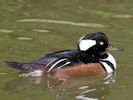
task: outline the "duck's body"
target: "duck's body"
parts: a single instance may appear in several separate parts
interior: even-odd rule
[[[25,75],[30,76],[41,76],[45,74],[50,74],[54,76],[61,77],[77,76],[94,75],[105,75],[114,71],[115,71],[116,67],[116,62],[113,56],[105,51],[105,48],[109,47],[107,46],[103,48],[103,44],[107,44],[103,41],[105,40],[100,41],[100,49],[97,45],[94,39],[90,41],[90,37],[95,34],[97,39],[97,34],[104,35],[103,33],[99,32],[98,33],[94,33],[90,36],[87,35],[81,38],[78,45],[79,50],[68,50],[60,51],[48,54],[42,57],[38,60],[27,63],[20,63],[8,61],[5,61],[7,65],[20,70],[25,73],[28,73]],[[86,42],[86,36],[88,40]],[[89,45],[87,44],[85,43],[89,43]],[[96,45],[96,48],[95,46]]]

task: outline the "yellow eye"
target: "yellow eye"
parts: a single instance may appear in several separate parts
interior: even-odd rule
[[[100,45],[104,45],[104,41],[103,43],[101,40]]]

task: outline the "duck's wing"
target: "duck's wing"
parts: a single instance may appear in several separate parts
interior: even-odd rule
[[[70,56],[74,55],[79,51],[75,50],[61,50],[63,51],[59,51],[47,54],[47,55],[44,56],[46,57],[59,57]]]
[[[45,65],[45,70],[46,68],[47,72],[50,72],[55,69],[58,69],[70,66],[71,65],[78,62],[78,57],[77,56],[79,52],[76,50],[62,50],[64,51],[59,51],[51,53],[48,54],[42,57],[38,60],[33,62],[34,63],[38,64]]]
[[[4,61],[4,63],[7,63],[5,64],[12,68],[16,69],[22,72],[29,73],[27,72],[32,72],[36,70],[40,70],[41,66],[39,64],[33,63],[24,63],[11,61]]]
[[[77,50],[62,50],[64,51],[59,51],[47,54],[40,58],[39,60],[33,61],[33,63],[42,64],[46,65],[52,61],[54,61],[58,59],[66,57],[67,58],[76,58],[76,56],[78,52]],[[76,61],[78,59],[72,59]]]
[[[4,61],[9,67],[14,68],[23,72],[32,72],[38,70],[39,70],[43,67],[40,65],[48,66],[46,67],[50,70],[49,71],[54,68],[61,67],[62,65],[62,67],[67,65],[69,63],[68,59],[65,59],[71,56],[76,54],[78,52],[75,50],[63,50],[65,51],[60,51],[48,54],[42,57],[38,60],[26,63],[17,62],[11,61]],[[55,63],[58,65],[53,64]],[[62,60],[63,59],[65,60]],[[51,63],[52,62],[54,63]]]
[[[74,62],[72,62],[69,58],[65,57],[62,57],[58,58],[48,63],[45,67],[48,73],[56,69],[59,69],[69,67],[69,66],[74,64]]]

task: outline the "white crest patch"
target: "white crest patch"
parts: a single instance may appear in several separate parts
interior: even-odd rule
[[[96,45],[96,41],[95,40],[91,40],[87,39],[89,40],[80,40],[79,44],[79,48],[81,51],[85,51],[91,47],[95,45]]]

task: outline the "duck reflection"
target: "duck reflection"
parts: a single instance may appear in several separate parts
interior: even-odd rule
[[[114,77],[116,75],[112,74],[110,75],[105,77],[101,76],[97,76],[81,77],[75,77],[67,79],[60,78],[48,77],[43,78],[39,77],[30,77],[26,78],[22,77],[17,78],[6,83],[5,88],[7,90],[12,92],[10,93],[15,93],[19,92],[21,93],[27,91],[33,91],[38,90],[36,91],[41,91],[45,94],[43,95],[49,95],[47,94],[51,92],[55,94],[56,94],[56,98],[57,100],[61,100],[66,99],[66,100],[70,99],[77,100],[106,100],[106,98],[110,93],[110,84],[112,84],[115,82]]]
[[[64,79],[50,79],[47,81],[48,87],[49,89],[56,92],[57,93],[56,98],[62,100],[66,98],[75,98],[77,100],[105,100],[108,95],[110,94],[110,90],[109,87],[111,83],[112,85],[115,81],[114,76],[116,75],[113,73],[109,75],[108,75],[105,77],[101,76],[81,77],[70,78],[66,80]]]

